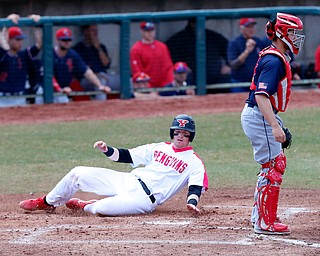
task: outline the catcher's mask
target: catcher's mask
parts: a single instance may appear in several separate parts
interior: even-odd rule
[[[189,141],[192,142],[195,136],[195,123],[192,117],[188,115],[184,114],[180,114],[174,118],[172,124],[170,128],[170,138],[173,139],[174,135],[174,130],[178,129],[179,130],[185,130],[190,132],[190,136]]]
[[[298,54],[303,45],[305,39],[305,35],[299,34],[303,28],[303,24],[301,20],[297,17],[289,14],[283,13],[277,13],[277,17],[273,20],[267,22],[266,27],[266,33],[269,39],[272,40],[277,37],[285,43],[293,54]]]

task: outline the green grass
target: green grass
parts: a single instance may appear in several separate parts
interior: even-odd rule
[[[167,116],[165,117],[101,121],[73,122],[53,124],[0,126],[0,131],[2,135],[0,147],[0,193],[48,192],[69,170],[78,165],[101,166],[123,171],[129,171],[131,167],[127,164],[113,163],[97,150],[92,147],[95,140],[104,139],[109,145],[128,148],[151,142],[164,141],[169,140],[169,127],[173,117]],[[243,133],[240,124],[240,113],[226,113],[228,114],[195,115],[197,130],[196,137],[192,145],[205,163],[209,178],[210,187],[241,187],[254,185],[259,167],[253,160],[251,147],[248,140]],[[291,149],[285,151],[288,159],[288,165],[284,179],[283,186],[293,188],[320,188],[320,182],[319,175],[320,159],[318,155],[320,151],[320,137],[318,133],[320,125],[320,108],[307,108],[298,110],[290,110],[281,115],[293,134],[293,143]]]

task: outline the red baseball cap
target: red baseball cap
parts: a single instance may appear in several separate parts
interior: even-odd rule
[[[177,73],[187,73],[189,70],[189,68],[185,62],[176,62],[174,66],[174,72]]]
[[[145,31],[151,31],[155,29],[155,24],[152,22],[141,22],[140,24],[140,28]]]
[[[26,38],[26,37],[23,32],[21,28],[19,27],[10,27],[8,30],[8,35],[9,39],[15,38],[18,39],[22,39]]]
[[[254,18],[241,18],[239,22],[240,27],[241,26],[245,26],[246,27],[252,24],[257,24],[257,23]]]
[[[58,40],[69,39],[71,39],[69,40],[73,39],[72,33],[70,29],[68,28],[62,28],[56,31],[56,37]]]
[[[143,72],[136,72],[133,76],[133,82],[146,82],[150,80],[150,76],[147,74]]]

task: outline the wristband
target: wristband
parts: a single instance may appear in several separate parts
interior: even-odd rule
[[[191,194],[187,199],[187,204],[191,204],[195,206],[197,206],[199,199],[200,198],[196,195],[195,194]]]
[[[112,147],[107,146],[107,150],[108,148],[107,152],[102,152],[108,157],[112,156],[114,152],[114,148]]]

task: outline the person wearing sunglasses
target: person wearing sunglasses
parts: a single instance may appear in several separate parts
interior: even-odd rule
[[[134,169],[130,172],[120,172],[105,168],[79,166],[72,169],[46,196],[35,199],[29,199],[20,202],[20,207],[27,211],[43,210],[48,211],[54,211],[56,207],[64,205],[74,211],[78,210],[106,216],[113,216],[133,214],[145,214],[154,211],[158,205],[162,204],[178,193],[183,187],[187,186],[186,208],[193,214],[200,214],[198,203],[203,192],[208,189],[208,178],[203,162],[190,145],[195,137],[196,131],[195,120],[190,116],[183,113],[174,117],[169,132],[172,142],[160,142],[147,144],[129,149],[113,147],[100,140],[94,143],[94,147],[99,150],[112,161],[131,164]],[[96,193],[105,197],[101,199],[85,201],[71,197],[79,190]]]
[[[57,43],[54,49],[54,80],[53,82],[55,91],[64,93],[67,95],[61,98],[55,97],[55,102],[61,103],[69,101],[68,94],[73,91],[72,87],[81,90],[81,88],[77,88],[76,86],[83,77],[90,81],[95,87],[87,90],[94,91],[101,91],[105,93],[102,97],[96,99],[102,100],[106,100],[106,93],[111,93],[111,88],[102,84],[101,82],[89,66],[87,66],[79,54],[75,50],[71,49],[73,37],[72,32],[69,28],[61,28],[56,31],[56,37]]]

